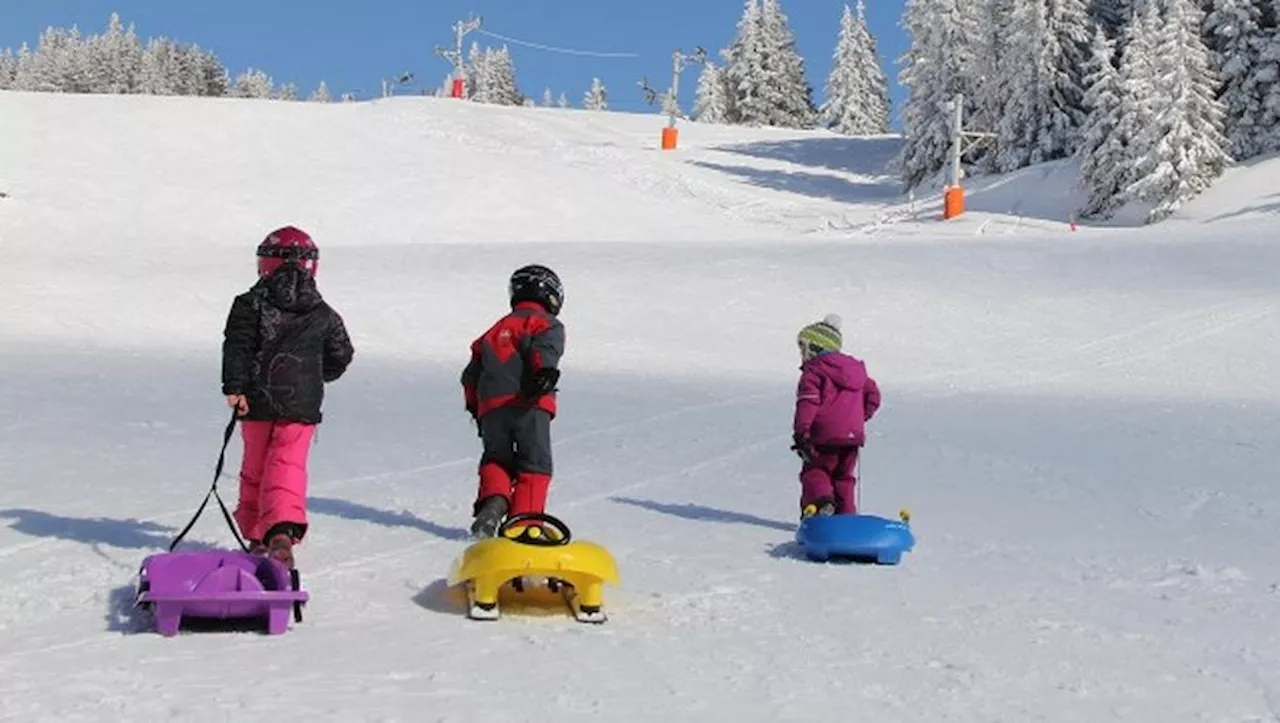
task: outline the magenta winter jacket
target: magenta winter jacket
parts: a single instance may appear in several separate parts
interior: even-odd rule
[[[813,445],[848,446],[861,446],[865,441],[864,422],[871,419],[880,405],[880,393],[876,382],[868,375],[863,361],[839,352],[827,352],[804,363],[798,386],[793,430],[799,437],[808,439]]]

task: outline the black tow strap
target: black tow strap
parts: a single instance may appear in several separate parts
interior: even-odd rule
[[[216,498],[226,521],[242,550],[249,552],[248,546],[239,534],[237,526],[232,516],[217,490],[217,484],[224,468],[226,451],[234,432],[237,421],[237,412],[233,408],[230,420],[225,428],[221,450],[215,468],[212,484],[206,496],[193,517],[183,530],[178,534],[168,548],[171,553],[191,529],[202,514],[211,496]]]

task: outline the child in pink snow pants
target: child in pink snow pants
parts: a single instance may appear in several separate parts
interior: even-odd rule
[[[257,248],[259,280],[252,288],[234,298],[226,324],[222,354],[222,390],[229,404],[240,416],[244,453],[240,474],[239,503],[233,514],[243,536],[250,542],[252,553],[269,555],[292,569],[294,565],[293,546],[302,540],[308,528],[306,509],[308,456],[316,425],[320,423],[325,384],[339,379],[353,359],[354,350],[341,317],[322,299],[314,279],[318,264],[318,248],[306,232],[288,225],[271,233]]]
[[[841,318],[831,313],[821,321],[804,327],[797,336],[802,362],[793,423],[793,448],[804,462],[800,473],[802,518],[814,515],[855,514],[855,468],[859,449],[865,442],[865,422],[871,419],[880,405],[880,392],[874,379],[868,376],[864,362],[842,352]]]

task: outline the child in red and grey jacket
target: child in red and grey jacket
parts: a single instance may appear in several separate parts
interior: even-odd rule
[[[466,408],[477,423],[483,446],[479,467],[479,489],[473,508],[472,536],[492,537],[505,516],[544,512],[553,470],[550,425],[557,412],[555,387],[560,375],[558,366],[564,350],[565,331],[557,317],[563,302],[563,286],[555,273],[542,265],[529,265],[516,270],[509,280],[511,310],[471,344],[471,357],[461,376]]]

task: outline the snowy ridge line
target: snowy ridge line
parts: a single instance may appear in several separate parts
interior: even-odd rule
[[[513,44],[556,53],[601,58],[640,58],[640,54],[628,52],[610,52],[585,50],[546,45],[517,39],[482,29],[476,29],[477,33]]]

